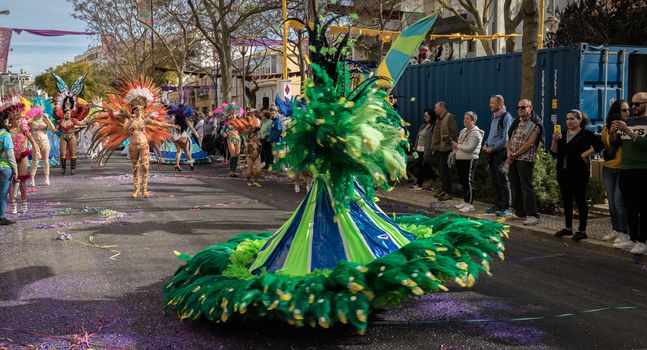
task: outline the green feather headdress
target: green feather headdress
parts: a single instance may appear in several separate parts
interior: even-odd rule
[[[285,166],[294,173],[310,172],[314,175],[323,175],[328,179],[336,206],[347,205],[351,199],[356,180],[372,198],[376,186],[390,190],[389,182],[394,182],[406,176],[406,157],[403,150],[408,147],[406,131],[402,119],[387,101],[388,93],[375,87],[376,77],[369,78],[353,89],[350,85],[348,69],[344,60],[350,51],[352,43],[347,33],[333,45],[329,44],[326,30],[337,17],[322,23],[318,17],[313,20],[314,28],[307,26],[309,33],[311,66],[313,75],[304,89],[308,108],[296,108],[292,120],[285,131],[283,139],[274,149],[279,155],[279,166]]]

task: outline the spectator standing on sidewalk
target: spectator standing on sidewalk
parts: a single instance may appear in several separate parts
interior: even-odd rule
[[[524,225],[535,225],[539,223],[539,217],[537,211],[536,196],[532,182],[533,173],[539,141],[543,131],[542,121],[534,112],[531,101],[527,99],[521,99],[517,106],[518,118],[511,124],[509,132],[509,140],[506,147],[507,153],[507,164],[509,164],[509,175],[511,187],[512,203],[515,218],[520,219],[525,219]]]
[[[586,201],[586,190],[590,177],[590,158],[593,154],[601,151],[604,147],[601,140],[590,131],[585,129],[589,122],[587,116],[579,110],[573,109],[567,113],[566,118],[567,130],[555,129],[553,134],[551,148],[552,153],[557,156],[557,178],[563,203],[565,222],[565,228],[555,233],[556,238],[573,234],[572,240],[577,241],[587,238],[586,230],[588,215],[588,205]],[[579,219],[579,225],[578,230],[574,236],[572,226],[573,218],[573,199],[578,207]]]
[[[276,143],[280,142],[281,138],[281,135],[283,131],[283,124],[279,117],[276,107],[270,107],[270,117],[272,121],[270,133],[268,140],[270,144],[270,156],[268,160],[269,164],[272,165],[274,156],[273,157],[272,150]]]
[[[449,113],[445,101],[440,101],[435,104],[434,110],[437,116],[437,119],[432,132],[432,140],[431,147],[433,163],[435,165],[442,182],[442,187],[437,193],[437,198],[442,201],[450,199],[451,185],[450,172],[447,161],[449,155],[453,149],[451,142],[456,140],[457,132],[456,120],[453,114]]]
[[[605,145],[603,171],[604,182],[608,200],[609,212],[611,219],[613,231],[609,233],[602,238],[603,241],[613,241],[623,235],[628,233],[627,216],[626,209],[622,195],[619,186],[619,176],[622,153],[620,133],[618,129],[612,125],[613,121],[618,120],[628,120],[631,111],[628,103],[624,100],[617,100],[611,106],[607,117],[606,124],[602,131],[602,141]]]
[[[8,197],[11,181],[18,181],[18,171],[11,134],[9,130],[9,117],[7,113],[0,113],[0,225],[8,225],[13,224],[16,222],[8,219],[7,216]]]
[[[261,160],[264,164],[263,169],[267,170],[272,163],[272,146],[269,140],[272,124],[271,113],[267,110],[261,110],[261,125],[260,136],[262,147],[262,158]]]
[[[460,181],[464,192],[463,203],[456,206],[462,212],[472,212],[476,210],[473,205],[474,197],[474,189],[473,184],[474,170],[478,160],[484,133],[476,124],[478,116],[475,112],[469,111],[464,114],[464,123],[465,127],[460,133],[457,141],[452,141],[452,146],[456,153],[456,165]]]
[[[495,95],[490,98],[489,106],[492,116],[488,137],[484,144],[483,149],[488,157],[488,173],[494,190],[495,202],[491,208],[486,209],[486,213],[495,213],[499,216],[505,216],[510,215],[511,201],[511,195],[510,184],[508,174],[500,170],[501,165],[506,161],[506,145],[508,141],[508,131],[513,121],[513,117],[506,109],[503,96],[499,95]]]
[[[631,97],[632,117],[626,121],[616,120],[611,124],[623,132],[622,139],[622,154],[619,184],[626,207],[629,229],[629,237],[621,236],[613,246],[619,248],[630,249],[630,253],[639,254],[647,253],[647,247],[645,243],[647,239],[647,186],[645,186],[645,178],[647,178],[647,92],[640,92]]]
[[[410,186],[409,189],[414,191],[423,189],[424,181],[429,178],[434,178],[436,177],[431,166],[431,154],[432,132],[436,118],[436,116],[433,110],[427,109],[424,113],[424,121],[419,130],[416,138],[415,149],[416,156],[415,159],[415,171],[416,183]]]

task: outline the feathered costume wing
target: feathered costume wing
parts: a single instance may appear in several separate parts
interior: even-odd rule
[[[141,77],[138,79],[125,81],[121,90],[108,94],[108,101],[104,105],[103,111],[94,116],[94,121],[99,125],[94,134],[88,153],[98,152],[97,160],[101,166],[107,162],[114,150],[122,144],[130,135],[127,129],[131,108],[130,104],[134,99],[139,98],[146,100],[144,111],[148,121],[166,122],[166,111],[162,105],[158,103],[159,90],[150,79]],[[153,152],[159,155],[159,148],[165,139],[171,136],[167,128],[147,123],[146,128],[146,135]],[[98,147],[99,143],[102,147]]]
[[[404,148],[408,147],[402,120],[386,101],[387,94],[375,87],[375,79],[369,79],[353,89],[343,59],[348,51],[346,35],[334,46],[329,45],[325,33],[331,21],[322,24],[316,16],[309,34],[313,77],[306,87],[307,108],[295,108],[282,142],[275,147],[280,159],[279,163],[296,173],[309,172],[313,177],[312,187],[288,221],[276,233],[242,234],[228,241],[208,247],[194,255],[178,254],[187,264],[178,269],[172,281],[165,287],[166,305],[174,307],[181,319],[205,318],[215,321],[270,319],[281,320],[295,326],[329,327],[336,323],[349,323],[361,333],[367,328],[370,309],[404,303],[411,296],[448,290],[445,284],[452,282],[464,287],[472,286],[479,272],[488,272],[493,255],[503,258],[505,227],[498,223],[465,219],[452,214],[430,218],[423,216],[389,217],[376,205],[373,194],[375,187],[389,188],[389,181],[396,181],[405,174]]]
[[[85,73],[74,82],[71,88],[69,88],[63,79],[55,73],[52,73],[56,81],[57,88],[59,92],[55,99],[54,113],[58,119],[64,118],[65,110],[65,102],[69,100],[71,103],[71,113],[72,117],[80,121],[84,120],[89,113],[89,109],[86,102],[78,97],[81,93],[83,91],[85,79],[87,78],[87,73]]]

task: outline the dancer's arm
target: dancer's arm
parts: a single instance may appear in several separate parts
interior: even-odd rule
[[[33,153],[36,158],[40,158],[41,156],[40,152],[40,148],[37,144],[31,133],[32,132],[25,132],[25,135],[31,144]]]
[[[51,121],[47,115],[48,114],[44,114],[42,118],[44,119],[47,126],[50,131],[54,132],[56,131],[56,127]]]
[[[192,122],[191,121],[187,119],[187,124],[191,131],[198,141],[198,143],[200,146],[201,147],[202,140],[201,139],[194,127]]]

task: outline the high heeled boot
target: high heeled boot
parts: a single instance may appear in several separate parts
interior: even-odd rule
[[[76,163],[77,159],[76,158],[72,158],[71,161],[71,170],[70,174],[73,175],[75,174],[76,167]]]
[[[61,166],[61,172],[64,176],[66,173],[66,167],[67,159],[65,158],[61,158],[60,162]]]

